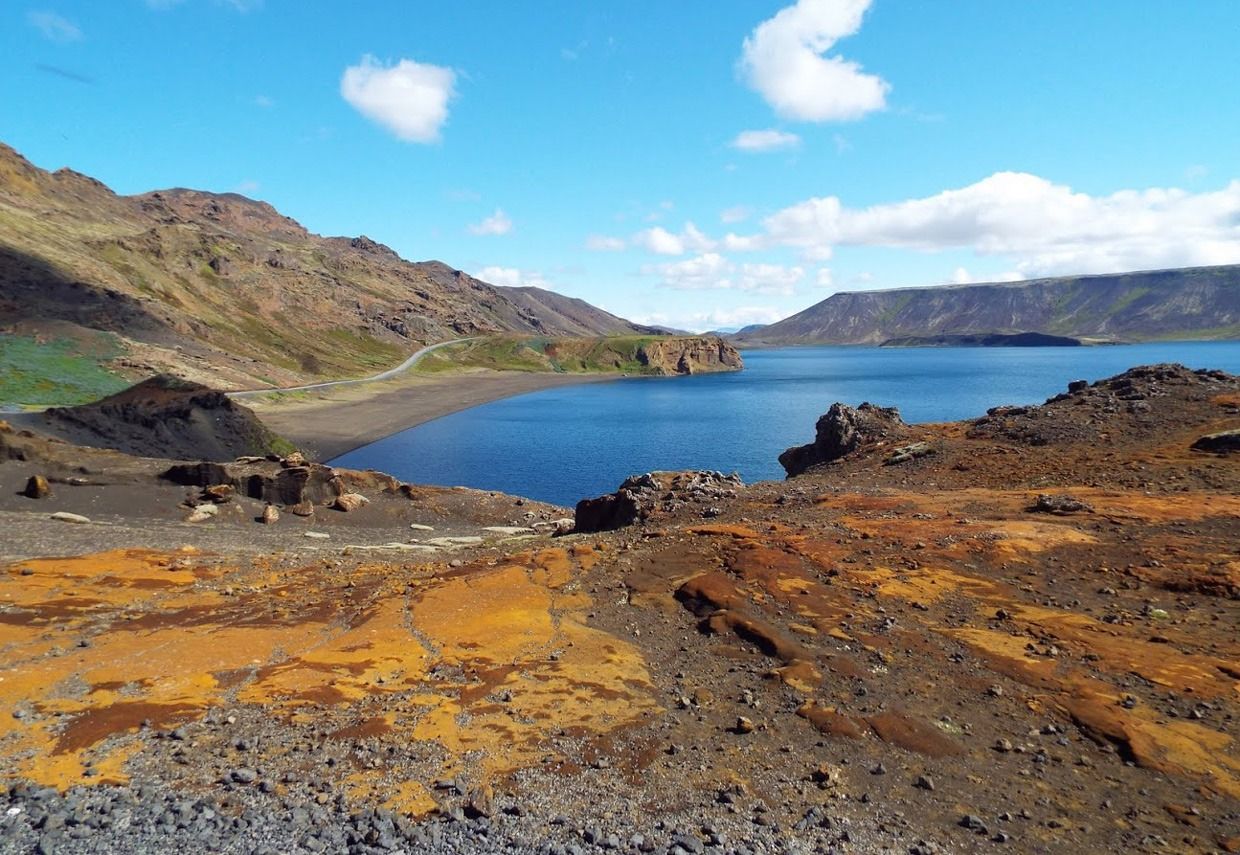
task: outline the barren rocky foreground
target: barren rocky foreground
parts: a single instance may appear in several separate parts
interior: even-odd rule
[[[578,510],[576,532],[563,534],[571,512],[497,494],[413,487],[374,473],[338,472],[293,458],[198,466],[77,448],[11,429],[0,433],[5,565],[0,574],[0,851],[453,852],[1240,852],[1240,473],[1240,377],[1156,365],[1065,393],[1040,407],[1000,408],[973,422],[910,426],[882,408],[832,408],[810,446],[786,456],[797,477],[745,487],[715,473],[649,474]]]

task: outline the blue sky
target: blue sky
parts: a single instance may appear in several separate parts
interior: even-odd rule
[[[541,284],[635,319],[698,329],[774,320],[843,290],[1240,261],[1240,2],[1154,2],[815,0],[792,2],[381,2],[337,3],[284,0],[8,0],[0,11],[0,138],[46,169],[69,165],[129,194],[173,185],[242,193],[265,200],[320,234],[369,235],[411,259],[438,258],[497,284]]]

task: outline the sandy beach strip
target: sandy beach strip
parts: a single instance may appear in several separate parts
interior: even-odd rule
[[[239,402],[253,409],[268,426],[317,460],[327,461],[375,441],[426,422],[485,403],[548,388],[621,379],[619,374],[567,374],[487,371],[436,375],[405,375],[392,380],[307,392],[276,394],[248,399]]]

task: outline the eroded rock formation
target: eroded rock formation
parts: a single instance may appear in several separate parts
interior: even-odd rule
[[[800,474],[814,466],[835,461],[864,447],[905,439],[910,435],[909,427],[903,422],[897,409],[880,407],[867,402],[856,408],[837,402],[817,421],[815,440],[809,444],[787,449],[778,459],[790,477]]]

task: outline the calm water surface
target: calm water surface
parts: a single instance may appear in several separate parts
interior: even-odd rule
[[[676,378],[639,378],[553,389],[495,402],[435,420],[348,453],[332,462],[343,467],[380,469],[412,482],[493,489],[565,505],[613,490],[627,475],[658,469],[710,469],[739,472],[747,482],[784,477],[776,458],[786,447],[812,441],[816,419],[836,400],[855,405],[865,401],[898,408],[908,422],[945,421],[979,416],[995,405],[1040,403],[1075,379],[1098,380],[1143,363],[1180,362],[1194,368],[1218,368],[1240,374],[1240,342],[1193,342],[1082,348],[1009,348],[888,349],[853,347],[795,348],[744,352],[744,372]]]

